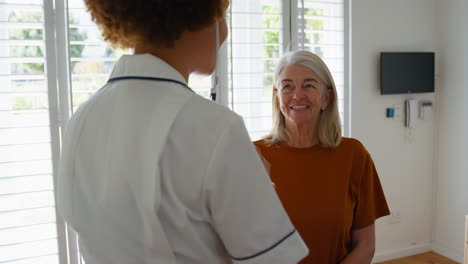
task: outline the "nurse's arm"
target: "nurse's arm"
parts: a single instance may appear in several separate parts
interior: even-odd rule
[[[213,158],[208,166],[203,192],[206,198],[206,208],[210,215],[210,221],[218,234],[225,248],[229,254],[234,264],[268,264],[275,263],[290,264],[299,262],[309,252],[300,236],[290,221],[279,200],[262,163],[251,142],[241,118],[236,116],[225,130],[223,134],[219,139],[213,152]]]

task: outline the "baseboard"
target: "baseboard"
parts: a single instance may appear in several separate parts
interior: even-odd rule
[[[405,257],[419,254],[424,253],[432,250],[431,244],[423,244],[421,245],[412,246],[410,247],[397,249],[380,252],[376,252],[376,253],[373,259],[372,263],[376,263]]]
[[[464,257],[462,252],[459,252],[459,250],[454,249],[444,245],[438,242],[434,242],[432,245],[432,251],[433,251],[438,254],[444,256],[453,260],[460,263],[464,263],[463,262]]]

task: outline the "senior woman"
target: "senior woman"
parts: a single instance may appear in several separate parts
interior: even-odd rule
[[[273,95],[273,127],[270,135],[262,140],[254,142],[260,153],[270,166],[270,177],[282,202],[292,221],[308,246],[311,254],[299,263],[325,264],[348,263],[370,263],[373,257],[375,245],[375,230],[374,223],[377,218],[388,215],[389,211],[376,170],[370,155],[359,141],[351,138],[342,138],[337,103],[337,94],[333,79],[325,63],[315,54],[305,51],[298,51],[286,55],[279,61],[274,78]]]
[[[226,39],[227,29],[224,14],[228,4],[227,0],[151,0],[85,0],[91,15],[103,32],[103,37],[115,46],[134,49],[135,54],[121,57],[113,70],[108,83],[89,100],[79,108],[67,125],[58,177],[57,200],[59,211],[69,226],[78,234],[80,249],[85,262],[90,264],[197,263],[295,263],[307,254],[307,249],[286,214],[250,141],[240,117],[227,109],[197,95],[187,86],[187,80],[192,72],[210,74],[215,68],[216,47]]]

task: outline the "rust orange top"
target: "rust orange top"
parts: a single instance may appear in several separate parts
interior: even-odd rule
[[[349,138],[343,138],[341,143],[336,149],[328,149],[315,146],[308,148],[296,148],[283,144],[268,145],[262,140],[254,142],[263,157],[270,164],[270,176],[274,184],[279,197],[289,216],[310,250],[309,256],[299,263],[328,264],[338,263],[351,251],[351,231],[369,226],[378,218],[390,214],[376,169],[370,155],[361,143],[357,140]]]

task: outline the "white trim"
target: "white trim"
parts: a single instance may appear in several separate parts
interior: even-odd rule
[[[290,25],[289,30],[290,28],[291,46],[291,50],[295,51],[298,50],[298,0],[290,0],[290,14],[289,12],[290,20]]]
[[[291,22],[290,13],[291,7],[290,0],[282,0],[282,14],[281,18],[282,22],[282,28],[283,30],[281,32],[283,47],[281,51],[285,53],[292,50],[291,48],[292,44],[291,43],[292,39],[291,34]],[[280,58],[282,55],[284,54],[280,54]]]
[[[70,67],[69,52],[68,29],[68,0],[56,0],[56,32],[57,64],[61,66],[57,68],[57,73],[59,90],[59,94],[61,117],[62,136],[67,123],[71,115],[72,110],[71,103]]]
[[[290,51],[294,51],[298,50],[298,0],[282,0],[282,35],[283,47],[282,51],[285,53]],[[283,55],[281,53],[280,57]]]
[[[220,87],[219,82],[219,73],[220,61],[220,57],[219,52],[220,54],[219,35],[219,23],[216,23],[216,30],[215,45],[216,49],[215,60],[215,68],[213,73],[211,77],[211,80],[212,86],[210,90],[210,98],[215,101],[219,104],[220,100],[219,96],[222,88]]]
[[[234,81],[233,70],[231,70],[231,71],[227,73],[225,78],[227,79],[226,90],[227,88],[226,93],[228,94],[228,108],[229,108],[233,111],[235,111],[234,106]],[[233,60],[228,58],[233,58],[233,43],[231,34],[230,33],[227,40],[226,49],[230,52],[226,52],[226,59],[229,61],[226,63],[226,67],[228,67],[228,64],[231,69],[233,69]],[[230,16],[228,28],[232,30],[232,21],[233,15],[232,8],[229,8],[229,18]],[[231,82],[228,82],[230,78]],[[229,45],[229,49],[228,49],[228,45]],[[231,97],[229,97],[230,93]]]
[[[440,99],[439,82],[440,78],[437,72],[437,64],[436,64],[434,85],[435,83],[434,92],[434,101],[433,105],[432,110],[434,114],[433,123],[433,145],[432,176],[431,181],[432,186],[431,205],[431,216],[429,220],[430,222],[430,235],[432,243],[436,240],[437,218],[438,218],[437,213],[438,205],[437,207],[438,197],[438,173],[439,151],[439,124],[440,116],[439,105]],[[436,56],[436,61],[438,60]],[[437,52],[435,55],[437,56]]]
[[[219,86],[217,97],[217,102],[225,107],[229,107],[229,94],[228,61],[228,43],[227,39],[220,47],[218,56],[219,64],[216,69],[218,72],[217,77],[218,75],[218,88]]]
[[[446,257],[456,261],[456,262],[463,263],[464,256],[463,255],[463,251],[461,252],[458,250],[450,247],[439,242],[433,242],[432,245],[432,251],[433,251],[438,254]]]
[[[61,146],[61,135],[70,116],[71,107],[70,100],[70,85],[68,51],[68,45],[63,45],[68,42],[68,20],[66,8],[67,4],[64,0],[55,1],[53,0],[44,0],[44,26],[46,41],[46,53],[47,77],[49,100],[49,109],[51,136],[52,158],[54,185],[54,190],[56,186],[59,159]],[[56,221],[58,238],[59,262],[63,264],[81,264],[77,240],[73,232],[69,231],[64,221],[56,207]],[[56,8],[54,10],[54,3]]]
[[[343,16],[344,22],[344,90],[343,88],[344,96],[344,102],[343,109],[344,113],[343,118],[343,134],[347,137],[351,137],[351,128],[352,122],[351,115],[352,99],[351,101],[352,89],[352,26],[352,14],[351,12],[352,0],[348,1],[344,0],[344,12]]]
[[[57,68],[57,81],[59,89],[60,116],[61,120],[60,127],[61,125],[61,138],[63,137],[67,123],[71,116],[73,110],[72,105],[72,101],[70,63],[69,48],[70,44],[68,38],[68,0],[55,0],[56,10],[55,20],[56,26],[56,41],[57,65],[62,65]],[[62,228],[67,229],[63,231],[66,233],[66,242],[64,241],[68,254],[68,264],[81,264],[81,256],[79,251],[77,235],[66,225],[63,219],[60,219]],[[54,162],[58,162],[58,160],[54,160]],[[57,214],[59,218],[61,215]]]
[[[464,264],[468,264],[468,215],[466,215],[465,218],[465,234],[464,249],[463,248],[464,254]]]
[[[372,263],[376,263],[405,257],[419,254],[431,251],[431,245],[432,244],[429,243],[425,244],[417,245],[409,247],[391,250],[376,253],[372,261]]]
[[[58,162],[60,155],[60,114],[58,102],[57,64],[56,57],[55,26],[55,19],[54,0],[44,0],[44,24],[46,55],[46,72],[49,107],[50,130],[51,138],[52,164],[53,169],[54,189],[57,185],[56,183],[58,168]],[[65,224],[56,208],[56,220],[59,262],[62,263],[68,263],[67,249],[66,244],[66,237]]]
[[[301,17],[302,23],[300,29],[301,36],[303,37],[303,41],[300,43],[301,47],[301,50],[304,50],[305,48],[305,29],[305,5],[304,0],[300,0],[301,4]],[[297,26],[297,23],[296,24]]]
[[[298,8],[297,3],[298,0],[290,0],[289,3],[291,4],[290,9],[289,17],[291,23],[289,29],[291,32],[291,50],[297,50],[299,47],[298,40],[299,42],[298,36],[299,31],[298,27],[299,15],[297,11]]]

